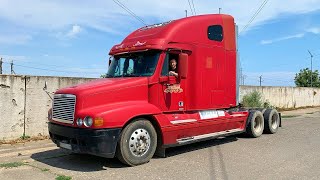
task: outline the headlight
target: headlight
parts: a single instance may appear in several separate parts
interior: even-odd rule
[[[93,122],[93,119],[89,116],[88,116],[84,118],[84,122],[83,120],[85,126],[88,127],[92,126]]]
[[[83,120],[80,118],[79,117],[76,121],[76,123],[80,128],[83,124]]]

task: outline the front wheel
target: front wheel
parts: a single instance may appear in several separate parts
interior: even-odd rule
[[[120,161],[130,166],[134,166],[146,163],[152,158],[155,152],[157,144],[157,135],[156,131],[150,121],[143,119],[137,119],[131,123],[126,126],[123,130],[121,134],[120,140],[118,144],[117,152],[117,156]]]

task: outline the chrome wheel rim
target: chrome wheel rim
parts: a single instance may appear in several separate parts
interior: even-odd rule
[[[278,126],[278,118],[276,114],[273,114],[272,117],[271,121],[271,125],[272,129],[276,129]]]
[[[257,116],[254,120],[253,126],[254,130],[256,133],[260,133],[263,129],[263,123],[262,118],[258,116],[258,118]]]
[[[131,153],[135,156],[140,157],[144,155],[149,149],[150,147],[150,142],[151,142],[149,133],[147,130],[143,129],[137,129],[131,134],[129,142],[129,148]]]

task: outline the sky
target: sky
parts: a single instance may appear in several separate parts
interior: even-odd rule
[[[194,9],[191,0],[107,0],[93,0],[89,1],[79,0],[0,0],[0,56],[4,61],[3,70],[6,75],[10,73],[10,62],[13,61],[13,69],[15,74],[50,76],[93,77],[98,77],[102,74],[106,73],[110,49],[113,45],[118,44],[131,32],[147,24],[154,24],[185,17],[185,10],[189,11],[187,16],[218,13],[221,7],[221,13],[233,15],[239,28],[239,37],[238,41],[239,54],[243,76],[241,83],[247,85],[259,85],[259,76],[263,86],[294,86],[294,78],[301,68],[311,68],[311,60],[308,50],[313,54],[313,70],[320,70],[320,0],[232,0],[193,0]],[[135,18],[118,5],[118,1],[135,14],[139,18]],[[263,3],[266,3],[250,24],[249,22]]]

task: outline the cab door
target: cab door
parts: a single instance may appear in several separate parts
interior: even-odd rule
[[[162,67],[162,71],[159,80],[161,85],[159,91],[159,99],[161,110],[167,112],[182,111],[186,110],[185,95],[186,88],[186,84],[185,79],[181,79],[172,75],[169,75],[169,62],[170,58],[174,57],[178,59],[177,66],[179,66],[179,58],[178,60],[179,55],[177,54],[171,54],[167,53],[165,57],[164,62]]]

